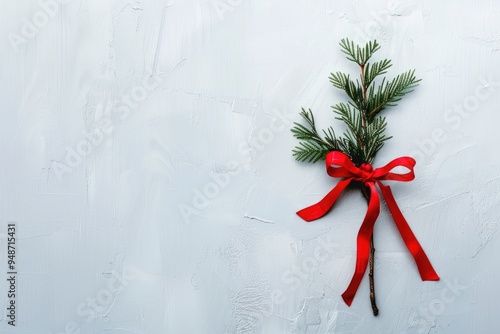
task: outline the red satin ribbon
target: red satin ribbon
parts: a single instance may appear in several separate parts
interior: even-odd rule
[[[332,177],[340,177],[345,178],[319,202],[296,213],[306,221],[315,220],[325,215],[331,208],[344,189],[348,186],[351,181],[360,181],[370,189],[370,198],[367,212],[357,236],[357,254],[355,272],[348,287],[342,296],[346,304],[350,306],[363,277],[369,260],[370,242],[375,222],[380,212],[380,198],[376,186],[378,185],[399,231],[407,247],[413,256],[417,265],[422,280],[437,281],[439,278],[400,210],[395,200],[390,187],[382,184],[380,180],[390,180],[408,182],[415,178],[413,168],[416,162],[412,157],[402,157],[395,159],[383,167],[374,170],[370,164],[362,164],[360,168],[356,167],[346,155],[338,151],[331,151],[326,157],[326,163],[327,173]],[[399,166],[405,167],[410,171],[405,174],[392,173],[391,170]]]

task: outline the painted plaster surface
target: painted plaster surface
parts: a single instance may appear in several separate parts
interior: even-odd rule
[[[270,334],[375,333],[498,334],[499,287],[500,149],[498,136],[500,119],[500,1],[363,1],[170,0],[0,1],[0,113],[0,276],[7,277],[7,223],[16,222],[17,249],[16,326],[9,326],[7,284],[0,285],[0,333],[128,333],[209,334],[255,333]],[[361,194],[347,191],[326,218],[310,223],[303,222],[294,212],[319,200],[337,183],[326,175],[323,166],[295,162],[290,153],[296,142],[289,130],[302,107],[313,109],[320,127],[332,124],[342,131],[329,106],[346,98],[328,82],[329,73],[338,70],[357,73],[339,50],[338,43],[344,36],[360,43],[376,38],[382,47],[377,56],[394,60],[389,76],[414,67],[422,83],[394,109],[387,109],[389,140],[374,162],[380,166],[399,156],[412,155],[417,161],[415,181],[393,184],[393,192],[408,221],[442,279],[438,282],[423,282],[384,204],[375,228],[376,259],[375,278],[380,316],[372,317],[367,277],[362,283],[350,308],[340,298],[350,279],[355,265],[355,239],[367,206]]]

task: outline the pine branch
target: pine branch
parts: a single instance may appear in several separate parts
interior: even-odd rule
[[[318,161],[323,160],[328,152],[338,149],[338,143],[334,131],[332,127],[328,128],[328,131],[323,130],[325,137],[324,139],[320,136],[316,128],[314,116],[311,110],[307,111],[303,107],[300,115],[307,123],[308,127],[298,123],[294,122],[294,127],[290,130],[297,139],[301,140],[292,152],[297,161],[305,161],[314,163]]]
[[[349,105],[342,103],[340,103],[332,107],[335,113],[340,116],[336,117],[336,119],[343,121],[347,126],[349,130],[351,130],[356,138],[360,138],[363,136],[362,127],[362,119],[360,113]]]
[[[355,62],[362,67],[380,47],[377,41],[371,41],[366,44],[364,48],[359,47],[361,46],[356,45],[351,41],[347,38],[345,38],[340,41],[341,51],[347,55],[347,59],[351,61]]]
[[[388,137],[383,134],[386,128],[386,122],[385,117],[376,117],[372,122],[367,125],[366,130],[365,137],[366,141],[365,154],[365,161],[371,163],[372,163],[375,157],[378,152],[383,146],[385,141],[386,141],[393,137]]]
[[[361,73],[360,80],[353,81],[348,74],[337,72],[331,73],[329,78],[333,86],[344,91],[350,100],[346,103],[338,103],[332,107],[337,119],[342,121],[346,125],[346,130],[340,137],[336,136],[332,127],[322,131],[322,137],[317,130],[312,112],[302,109],[301,116],[307,121],[306,126],[295,122],[292,132],[295,137],[300,140],[299,145],[293,150],[293,154],[297,160],[302,161],[316,162],[323,159],[329,151],[339,150],[348,155],[355,164],[359,166],[363,163],[371,163],[386,141],[391,138],[384,134],[387,125],[385,118],[377,116],[385,107],[393,106],[416,87],[420,80],[416,78],[414,70],[407,71],[390,80],[383,77],[379,85],[375,85],[375,80],[380,76],[386,74],[388,69],[392,66],[391,60],[386,59],[369,63],[367,62],[380,47],[377,41],[367,42],[363,48],[346,38],[340,41],[341,51],[346,54],[347,59],[358,64]]]
[[[356,82],[351,81],[349,76],[341,72],[337,72],[335,73],[331,73],[331,76],[329,78],[331,83],[337,88],[344,90],[349,97],[358,109],[361,109],[364,97],[363,96],[363,89],[361,85],[357,79]]]
[[[364,71],[364,78],[363,82],[366,87],[369,87],[376,77],[383,74],[387,73],[387,69],[391,67],[392,65],[390,60],[385,59],[385,60],[379,62],[375,62],[372,64],[368,63],[365,68]]]
[[[332,150],[324,146],[306,141],[301,141],[297,147],[292,151],[294,156],[297,161],[314,163],[325,159],[326,155]]]
[[[372,85],[369,90],[368,97],[367,113],[368,117],[373,117],[388,106],[395,106],[397,102],[401,100],[404,95],[413,91],[421,80],[416,78],[414,70],[410,70],[401,74],[389,82],[384,79],[376,90]]]
[[[324,129],[323,132],[325,136],[324,139],[331,147],[335,147],[338,148],[338,142],[336,136],[334,132],[333,127],[329,127],[326,132]]]

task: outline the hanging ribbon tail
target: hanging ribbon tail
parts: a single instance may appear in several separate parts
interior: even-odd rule
[[[370,243],[373,232],[373,228],[380,211],[380,199],[374,182],[367,182],[366,185],[369,186],[371,193],[367,212],[364,219],[357,236],[357,252],[355,272],[347,289],[342,295],[343,299],[348,306],[350,306],[352,302],[366,270],[368,264],[370,251]]]
[[[300,217],[306,221],[312,221],[317,219],[323,216],[331,209],[335,202],[343,191],[349,184],[351,181],[351,179],[347,179],[341,181],[319,202],[297,212]]]
[[[418,268],[422,281],[436,281],[440,279],[435,271],[421,246],[412,231],[400,210],[395,200],[390,187],[384,185],[380,182],[377,182],[379,186],[398,229],[408,249],[413,256]]]

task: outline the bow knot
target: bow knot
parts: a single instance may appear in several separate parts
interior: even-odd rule
[[[374,175],[374,171],[372,165],[368,163],[362,163],[360,167],[361,177],[359,181],[361,181],[364,183],[372,181],[374,181],[373,177]]]
[[[339,196],[351,181],[361,181],[370,191],[370,196],[367,212],[358,233],[356,267],[355,272],[349,286],[342,296],[346,304],[350,306],[363,277],[368,263],[370,248],[370,241],[375,223],[380,211],[380,199],[377,188],[378,185],[399,231],[407,247],[413,256],[417,265],[422,280],[440,280],[438,276],[400,210],[395,200],[390,187],[383,184],[380,180],[390,180],[407,182],[414,179],[414,172],[415,160],[410,157],[402,157],[395,159],[386,165],[375,169],[368,163],[363,163],[358,169],[346,154],[338,151],[333,151],[328,153],[325,160],[327,172],[331,177],[340,177],[344,178],[319,202],[296,213],[306,221],[315,220],[325,215],[332,207]],[[390,171],[396,167],[405,167],[410,171],[405,174],[394,173]]]

